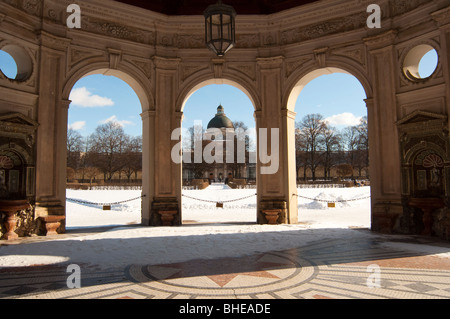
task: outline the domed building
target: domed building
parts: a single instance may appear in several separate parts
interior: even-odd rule
[[[226,182],[228,178],[250,179],[255,178],[255,170],[254,165],[248,164],[248,150],[246,150],[245,163],[238,163],[236,159],[237,146],[234,123],[226,116],[223,105],[219,105],[217,108],[217,112],[213,118],[208,123],[204,136],[203,149],[213,141],[216,143],[223,143],[222,147],[223,153],[223,163],[214,162],[213,164],[202,163],[201,168],[201,178],[206,178],[211,181],[220,182]],[[183,167],[183,180],[189,180],[199,178],[199,167],[194,164],[185,164]],[[227,162],[227,155],[229,151],[233,153],[234,161],[232,162]],[[232,145],[234,146],[234,150],[227,150],[227,146]],[[232,144],[227,142],[230,138],[233,139]],[[220,149],[216,144],[215,150]],[[217,134],[220,129],[221,135]]]
[[[210,120],[208,124],[207,129],[215,128],[222,129],[233,129],[234,132],[234,126],[231,120],[225,115],[224,111],[224,107],[220,104],[217,109],[217,112],[214,118]]]

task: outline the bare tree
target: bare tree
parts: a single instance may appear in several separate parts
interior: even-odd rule
[[[362,169],[366,168],[366,172],[369,165],[369,147],[368,130],[368,126],[367,117],[365,116],[360,120],[360,124],[355,127],[358,132],[358,145],[357,166],[359,170],[359,176],[361,177],[362,173]]]
[[[137,180],[137,174],[142,168],[142,136],[137,136],[139,137],[134,137],[130,138],[125,148],[124,157],[125,161],[123,169],[129,183],[131,181],[131,177],[134,173],[135,177],[135,180]]]
[[[80,165],[81,158],[84,145],[84,140],[82,136],[79,132],[72,129],[69,129],[67,133],[67,167],[74,169],[72,170],[77,170]]]
[[[307,164],[311,170],[313,180],[317,179],[316,178],[316,168],[320,165],[321,157],[320,149],[321,145],[321,139],[326,129],[326,123],[325,123],[322,115],[318,114],[309,114],[304,117],[298,126],[300,131],[299,133],[306,146],[306,150],[308,154],[308,162]]]
[[[105,180],[111,180],[114,174],[122,169],[124,165],[123,154],[128,137],[120,124],[114,122],[111,122],[98,126],[93,134],[89,138],[90,148],[89,152],[92,160],[96,163],[93,165],[100,169],[99,170],[103,172]]]
[[[357,154],[359,139],[359,135],[356,126],[349,126],[351,127],[346,127],[343,131],[342,135],[343,137],[343,143],[344,149],[346,152],[347,157],[346,162],[353,167],[355,166],[357,158]],[[351,177],[354,178],[354,174],[352,171]]]
[[[296,159],[296,163],[297,181],[299,178],[299,174],[300,168],[303,168],[303,179],[306,180],[306,174],[308,166],[308,144],[306,140],[306,136],[301,132],[300,123],[296,123],[295,136]]]
[[[341,140],[341,136],[336,132],[336,129],[327,125],[323,132],[321,141],[323,146],[323,151],[322,162],[324,170],[324,178],[331,178],[331,170],[337,163],[338,158],[337,158],[336,154],[340,147]]]

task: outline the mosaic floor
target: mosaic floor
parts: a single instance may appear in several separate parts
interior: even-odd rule
[[[174,298],[191,299],[273,299],[349,299],[398,298],[402,299],[429,298],[450,298],[450,259],[388,248],[382,245],[383,241],[374,239],[368,236],[366,240],[351,241],[347,240],[321,240],[307,246],[283,251],[275,251],[237,258],[226,258],[206,260],[195,260],[181,263],[158,265],[130,265],[125,268],[102,269],[94,265],[81,265],[81,288],[71,289],[67,288],[67,265],[57,265],[9,268],[0,269],[0,298],[46,298],[57,299],[61,298],[92,299],[170,299]]]

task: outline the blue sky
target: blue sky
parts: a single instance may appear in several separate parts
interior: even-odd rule
[[[142,134],[141,107],[138,97],[128,84],[117,78],[100,75],[92,75],[79,80],[74,87],[71,94],[72,103],[69,109],[68,126],[78,131],[84,136],[91,134],[98,125],[111,121],[115,121],[121,124],[128,135],[137,136]],[[305,115],[313,113],[320,113],[336,128],[341,129],[349,125],[356,125],[361,117],[367,115],[366,107],[364,101],[366,97],[364,90],[358,80],[349,74],[335,74],[322,76],[310,82],[302,91],[297,101],[295,111],[297,112],[296,121],[300,121]],[[215,114],[218,104],[224,105],[226,115],[233,121],[242,121],[250,128],[255,128],[255,122],[253,116],[254,108],[248,97],[240,90],[228,85],[209,85],[198,90],[187,101],[184,111],[183,127],[187,128],[193,125],[195,120],[201,120],[204,127]],[[7,54],[0,50],[0,70],[10,78],[14,78],[17,71],[14,60]],[[437,63],[436,51],[432,51],[423,58],[421,65],[421,73],[425,78],[430,69],[434,70]]]

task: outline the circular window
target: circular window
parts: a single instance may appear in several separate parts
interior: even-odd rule
[[[0,50],[0,70],[7,78],[11,79],[15,79],[17,75],[17,66],[15,61],[11,55],[6,52],[2,50]]]
[[[30,76],[32,72],[33,65],[30,57],[24,48],[16,45],[6,45],[1,48],[0,53],[1,53],[0,58],[0,68],[4,75],[10,79],[18,81],[23,81],[27,80]]]
[[[406,56],[404,61],[403,68],[404,73],[410,80],[414,81],[418,81],[426,79],[432,76],[437,68],[438,64],[438,55],[436,50],[432,46],[425,44],[417,46],[411,50],[409,52]]]

